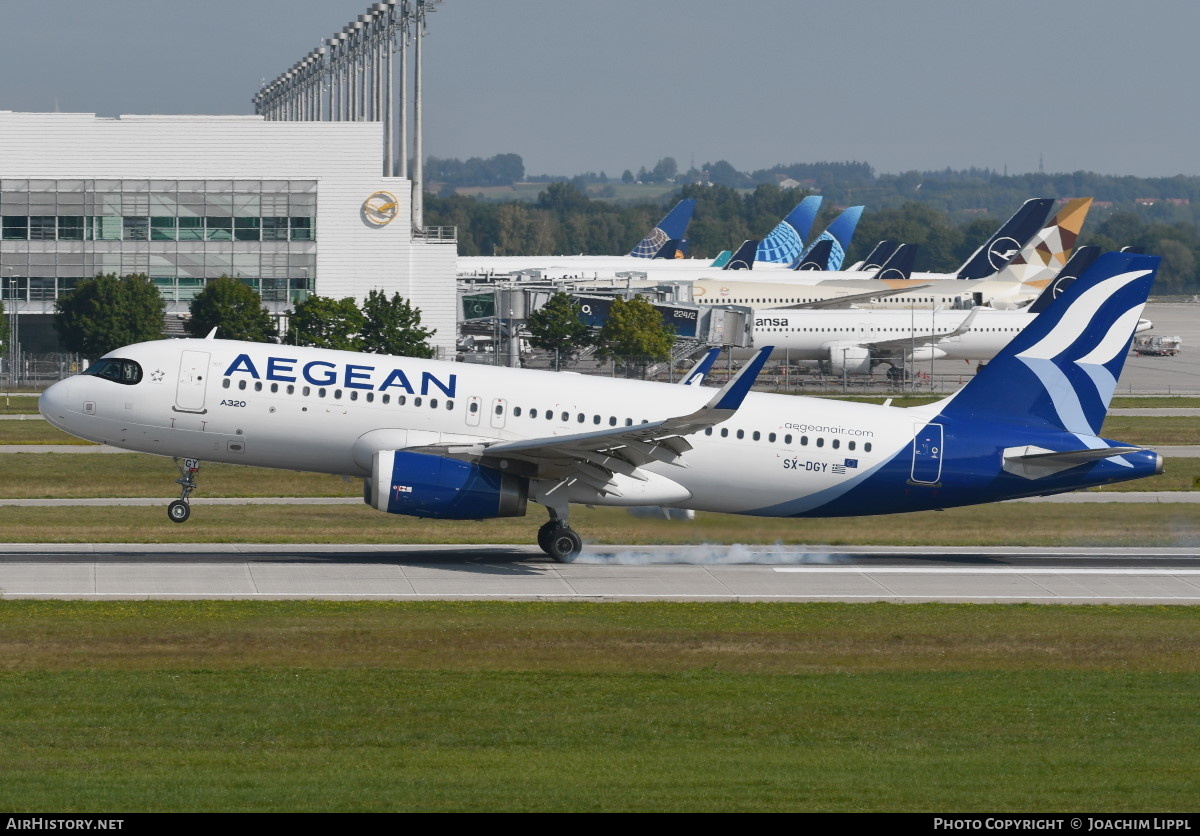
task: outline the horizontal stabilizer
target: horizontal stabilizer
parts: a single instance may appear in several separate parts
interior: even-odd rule
[[[1116,447],[1086,448],[1067,451],[1054,451],[1035,446],[1007,447],[1003,452],[1003,470],[1018,476],[1029,479],[1043,478],[1071,468],[1116,456],[1137,452],[1143,448],[1130,446]]]

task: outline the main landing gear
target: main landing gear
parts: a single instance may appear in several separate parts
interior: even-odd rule
[[[553,518],[539,528],[537,539],[539,547],[548,555],[558,562],[568,562],[580,553],[582,546],[582,541],[579,535],[563,521]]]
[[[196,479],[200,466],[199,460],[190,458],[181,460],[177,458],[173,458],[182,476],[175,482],[181,486],[180,498],[170,503],[167,509],[168,518],[173,522],[178,523],[186,522],[190,516],[189,496],[197,487]]]

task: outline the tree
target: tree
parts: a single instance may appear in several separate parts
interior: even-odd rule
[[[396,293],[389,300],[383,291],[371,290],[361,308],[364,319],[359,338],[359,349],[365,352],[425,358],[432,358],[435,352],[427,342],[437,331],[421,328],[421,313],[419,308],[412,307],[410,302]]]
[[[601,359],[616,357],[629,358],[631,364],[638,366],[644,371],[646,364],[669,359],[673,340],[671,329],[667,326],[658,310],[640,295],[631,300],[614,299],[608,318],[595,339],[599,347],[597,354]]]
[[[99,274],[93,279],[81,280],[73,291],[57,300],[54,326],[66,350],[80,353],[89,358],[96,358],[125,345],[163,338],[164,332],[164,316],[166,304],[153,282],[144,274],[133,274],[118,278],[115,274]]]
[[[208,282],[205,287],[191,302],[189,308],[191,317],[185,324],[185,330],[191,337],[205,337],[215,326],[219,338],[257,342],[275,342],[279,336],[271,317],[263,307],[261,296],[257,291],[240,281],[224,275]]]
[[[358,346],[358,337],[365,323],[364,317],[353,298],[347,297],[340,300],[314,295],[297,304],[291,313],[286,343],[296,345],[345,350],[356,350]]]
[[[554,352],[555,370],[559,370],[562,357],[568,354],[571,350],[589,345],[592,341],[591,330],[580,318],[581,309],[568,294],[560,291],[554,293],[543,307],[529,314],[527,324],[530,334],[530,344],[535,347]]]

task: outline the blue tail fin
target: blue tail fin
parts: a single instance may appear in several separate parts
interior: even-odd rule
[[[864,207],[860,206],[852,206],[843,211],[808,247],[798,260],[793,263],[793,269],[797,268],[809,255],[814,247],[822,240],[829,240],[833,242],[830,255],[823,269],[832,271],[840,269],[854,232]]]
[[[896,251],[902,245],[898,242],[884,240],[879,242],[857,269],[860,271],[871,271],[880,269],[883,265]]]
[[[834,244],[831,238],[819,239],[808,251],[791,269],[806,271],[822,271],[826,270]]]
[[[901,244],[880,268],[873,278],[878,280],[887,279],[901,279],[906,280],[911,278],[918,246],[914,244]]]
[[[804,250],[804,243],[810,234],[812,225],[816,217],[822,198],[818,196],[807,196],[759,243],[754,259],[762,262],[792,264]]]
[[[1100,248],[1096,246],[1083,246],[1075,249],[1073,254],[1058,275],[1046,285],[1043,290],[1025,310],[1029,313],[1037,314],[1042,312],[1053,300],[1059,296],[1085,271],[1090,267],[1100,254]]]
[[[980,419],[1017,424],[1033,430],[1065,432],[1081,436],[1086,445],[1094,446],[1128,353],[1129,346],[1152,285],[1159,261],[1159,257],[1124,253],[1105,253],[1054,300],[959,391],[943,404],[941,416],[969,421]]]
[[[754,254],[759,243],[759,239],[749,239],[743,242],[723,267],[724,270],[748,270],[752,269],[754,261]]]
[[[979,279],[994,274],[1010,261],[1043,226],[1055,201],[1051,199],[1029,199],[961,266],[956,276],[960,279]]]
[[[633,257],[653,258],[669,240],[683,240],[696,203],[695,199],[683,199],[670,211],[648,235],[628,254]]]

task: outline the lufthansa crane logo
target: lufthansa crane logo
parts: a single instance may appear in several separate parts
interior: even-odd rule
[[[363,219],[369,224],[376,227],[382,227],[394,220],[398,211],[398,201],[394,195],[385,191],[378,191],[367,197],[362,206]]]

